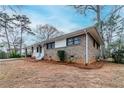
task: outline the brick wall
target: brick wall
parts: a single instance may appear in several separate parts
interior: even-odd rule
[[[88,36],[88,59],[89,63],[95,62],[96,60],[96,56],[98,56],[100,51],[100,48],[97,49],[97,46],[95,42],[95,48],[93,45],[93,39],[89,34]]]
[[[66,61],[69,61],[69,58],[72,54],[74,57],[74,61],[76,62],[85,63],[85,58],[86,48],[85,50],[86,44],[85,46],[86,42],[85,43],[86,38],[85,35],[82,35],[81,37],[81,41],[80,45],[75,45],[69,46],[58,48],[50,49],[46,49],[46,45],[44,50],[45,54],[45,57],[43,58],[50,60],[52,59],[53,60],[59,61],[59,59],[57,55],[57,51],[60,50],[65,50],[66,54]],[[88,59],[89,63],[95,62],[96,60],[96,56],[99,55],[100,49],[100,48],[97,49],[96,43],[94,48],[93,44],[93,40],[91,36],[89,34],[88,36],[88,47],[89,45],[88,50]],[[36,46],[34,46],[35,52],[36,50]]]
[[[50,59],[57,60],[58,62],[59,59],[57,55],[57,51],[60,50],[65,50],[66,54],[66,61],[70,61],[69,57],[73,55],[74,56],[74,60],[72,61],[84,63],[85,61],[85,35],[82,35],[81,37],[81,41],[80,45],[74,45],[60,48],[50,49],[46,49],[46,46],[45,49],[45,59]]]

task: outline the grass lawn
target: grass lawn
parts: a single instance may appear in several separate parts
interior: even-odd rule
[[[17,61],[5,62],[0,62],[0,87],[43,87],[47,88],[61,87],[74,87],[78,88],[79,87],[83,88],[86,87],[93,87],[91,88],[100,87],[124,87],[124,66],[123,64],[105,63],[105,64],[102,68],[98,69],[82,69],[75,67],[63,65],[56,64],[46,63],[44,61],[33,63],[35,62],[27,62],[23,60],[15,60]]]

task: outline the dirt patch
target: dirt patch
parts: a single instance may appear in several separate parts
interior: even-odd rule
[[[57,61],[59,62],[53,61],[47,61],[47,63],[51,63],[55,64],[66,65],[80,68],[81,69],[98,69],[102,67],[103,67],[104,63],[102,62],[95,62],[91,64],[87,64],[87,65],[80,63],[73,63],[63,62]]]
[[[58,61],[50,60],[52,61],[46,60],[42,60],[42,62],[53,64],[56,64],[70,66],[77,67],[81,69],[98,69],[102,67],[103,67],[104,63],[103,61],[99,62],[95,62],[90,64],[85,65],[85,64],[73,62],[66,62]],[[35,59],[30,58],[26,58],[26,61],[29,62],[36,62],[36,61]],[[41,61],[37,61],[38,62],[39,62]]]
[[[18,61],[10,62],[0,63],[0,87],[40,87],[50,88],[59,87],[66,87],[76,88],[85,87],[124,87],[124,65],[122,64],[106,63],[105,62],[103,67],[99,69],[90,69],[92,70],[86,69],[80,69],[76,67],[72,66],[66,65],[55,64],[43,61],[37,62],[33,62],[21,60],[16,60]]]

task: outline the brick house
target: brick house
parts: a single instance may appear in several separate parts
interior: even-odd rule
[[[57,55],[57,51],[60,50],[64,50],[66,54],[66,60],[69,61],[71,57],[73,57],[73,61],[78,62],[85,64],[91,63],[96,61],[96,57],[100,55],[101,51],[101,45],[103,45],[103,41],[101,36],[99,32],[97,31],[96,27],[90,27],[83,29],[73,32],[57,37],[44,41],[40,43],[35,44],[27,48],[27,52],[33,54],[31,53],[38,52],[42,53],[43,50],[44,52],[44,59],[50,59],[58,61],[59,59]]]

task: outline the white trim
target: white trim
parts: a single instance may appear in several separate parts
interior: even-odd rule
[[[86,60],[85,64],[88,64],[88,35],[86,31]]]
[[[63,40],[59,40],[57,41],[56,39],[55,44],[55,48],[67,47],[66,46],[66,39],[61,39]]]

